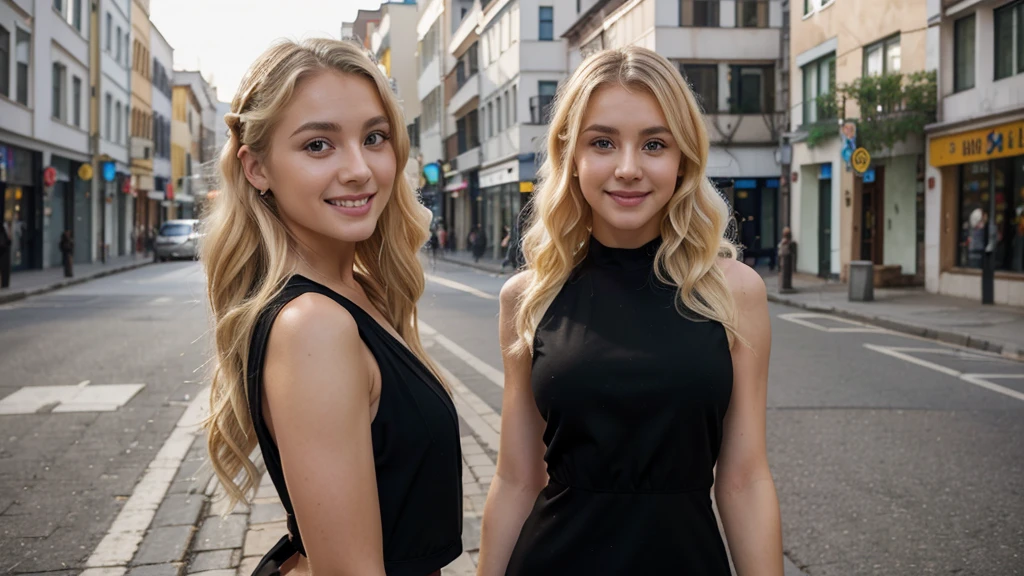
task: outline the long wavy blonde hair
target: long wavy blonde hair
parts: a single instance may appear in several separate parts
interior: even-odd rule
[[[572,172],[577,141],[588,102],[597,88],[615,83],[652,94],[659,102],[673,137],[682,150],[681,177],[669,201],[660,227],[662,243],[656,255],[655,273],[661,281],[678,288],[677,309],[683,314],[719,322],[725,327],[731,344],[736,335],[735,304],[717,260],[721,257],[736,258],[737,248],[725,235],[729,217],[728,205],[705,175],[710,142],[699,105],[678,71],[665,59],[649,49],[632,46],[598,52],[583,62],[557,93],[547,139],[547,153],[539,172],[531,223],[523,238],[523,253],[531,275],[521,295],[513,318],[518,339],[513,350],[532,351],[532,342],[541,319],[571,273],[586,255],[593,215]]]
[[[221,188],[205,226],[206,234],[200,258],[206,269],[208,299],[213,312],[216,356],[211,392],[211,413],[206,423],[211,464],[228,493],[232,506],[252,493],[259,475],[249,456],[258,444],[247,402],[246,378],[250,339],[259,315],[277,296],[294,270],[293,239],[279,216],[272,195],[264,197],[249,183],[237,154],[244,144],[260,157],[267,155],[276,119],[280,117],[300,82],[318,72],[332,70],[369,78],[376,87],[393,130],[391,141],[399,169],[391,196],[371,237],[355,245],[355,277],[374,306],[381,312],[420,359],[437,375],[438,371],[424,351],[419,338],[416,304],[424,289],[424,275],[417,253],[428,237],[429,211],[423,207],[401,170],[408,160],[410,143],[400,107],[386,79],[359,47],[351,43],[326,39],[315,39],[298,43],[287,41],[272,46],[253,64],[242,81],[225,120],[231,132],[220,157]]]

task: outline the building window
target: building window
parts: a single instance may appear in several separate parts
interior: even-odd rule
[[[497,132],[500,133],[503,129],[503,122],[502,101],[502,97],[498,96],[496,99],[496,112]]]
[[[29,100],[29,77],[31,50],[31,34],[19,28],[16,31],[15,55],[16,59],[16,101],[23,105],[28,106]]]
[[[835,0],[804,0],[804,14],[805,16],[810,14],[816,10],[819,10],[824,8],[831,4]]]
[[[774,66],[731,66],[731,79],[730,108],[731,113],[748,114],[757,114],[770,113],[774,111]]]
[[[512,122],[514,123],[518,122],[517,117],[518,104],[517,93],[517,86],[513,85],[511,89],[512,91],[511,101],[512,115]]]
[[[73,5],[72,24],[74,28],[80,32],[82,31],[82,0],[73,0]]]
[[[73,111],[73,122],[76,127],[81,127],[81,108],[82,86],[82,81],[78,76],[73,76],[72,85]]]
[[[504,97],[506,105],[506,109],[505,110],[506,114],[505,123],[506,127],[512,127],[511,109],[513,108],[513,103],[509,97],[509,91],[506,89]]]
[[[976,33],[975,16],[973,14],[954,22],[954,91],[958,92],[973,88],[975,84],[975,39]]]
[[[716,27],[720,26],[720,0],[680,0],[679,9],[680,16],[679,25],[686,27]]]
[[[111,14],[108,11],[106,14],[106,50],[108,53],[112,51],[112,27],[113,27]]]
[[[116,125],[115,138],[117,143],[121,143],[122,125],[122,107],[120,102],[115,103],[115,117]]]
[[[122,63],[122,35],[120,26],[117,27],[116,39],[117,43],[116,48],[116,58],[117,62]]]
[[[487,107],[487,120],[488,138],[494,137],[494,125],[493,104],[488,102]]]
[[[112,97],[108,92],[105,96],[105,138],[107,141],[111,141],[112,104]]]
[[[957,265],[966,268],[981,268],[986,251],[991,252],[995,269],[1001,271],[1024,272],[1024,198],[1014,192],[1024,188],[1024,156],[965,164],[960,166],[959,214],[960,230],[957,254]],[[991,217],[991,193],[995,198],[995,218]]]
[[[126,68],[130,68],[131,64],[130,59],[130,53],[129,49],[130,43],[130,37],[127,31],[124,36],[124,64]]]
[[[833,94],[835,89],[835,53],[803,66],[802,70],[803,76],[803,124],[812,124],[819,121],[835,118],[836,112],[833,105],[823,109],[819,109],[819,97]]]
[[[1018,2],[1011,5],[995,10],[994,16],[995,28],[994,41],[995,63],[995,80],[1006,78],[1024,71],[1024,2]]]
[[[768,0],[737,0],[736,5],[736,27],[747,28],[767,28],[769,24]]]
[[[810,14],[813,10],[814,9],[812,0],[804,0],[804,15],[806,15]]]
[[[706,114],[713,114],[718,112],[718,65],[705,65],[685,64],[680,66],[680,71],[689,84],[691,90]]]
[[[67,121],[66,106],[67,95],[66,80],[66,68],[63,64],[55,62],[52,66],[52,116],[57,119]]]
[[[554,31],[553,14],[553,7],[549,6],[539,6],[539,28],[538,39],[544,41],[550,41],[554,39],[553,29]]]
[[[10,97],[10,31],[0,25],[0,94],[6,97]]]
[[[125,104],[124,111],[124,129],[125,131],[123,135],[125,144],[130,143],[130,133],[129,135],[130,123],[129,117],[130,112],[130,108],[128,104]]]
[[[876,76],[899,73],[901,66],[901,56],[900,35],[867,46],[864,50],[864,76]]]
[[[469,48],[468,59],[468,77],[471,77],[477,73],[479,69],[479,43],[475,43]]]

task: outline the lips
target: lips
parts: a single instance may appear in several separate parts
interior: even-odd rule
[[[650,195],[650,192],[644,191],[610,190],[604,192],[607,194],[618,204],[625,207],[631,207],[636,206],[642,203],[646,197]]]
[[[367,204],[374,194],[358,194],[360,195],[355,195],[326,199],[325,202],[333,206],[347,208],[358,208]]]

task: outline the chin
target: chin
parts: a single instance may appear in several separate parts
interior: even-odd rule
[[[636,213],[630,214],[626,214],[619,212],[601,215],[610,227],[616,230],[627,232],[637,231],[649,226],[651,221],[658,215],[654,214],[642,214]]]

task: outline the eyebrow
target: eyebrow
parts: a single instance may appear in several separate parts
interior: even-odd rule
[[[617,135],[620,133],[618,129],[603,125],[595,124],[590,126],[583,131],[584,133],[591,131],[611,135]],[[655,126],[644,129],[640,131],[640,136],[647,136],[664,133],[670,133],[670,130],[664,126]]]
[[[294,136],[303,132],[311,131],[332,132],[342,132],[342,127],[338,123],[326,121],[311,121],[300,126],[291,136]],[[386,124],[389,122],[386,116],[380,115],[370,119],[363,124],[363,130],[382,124]]]

